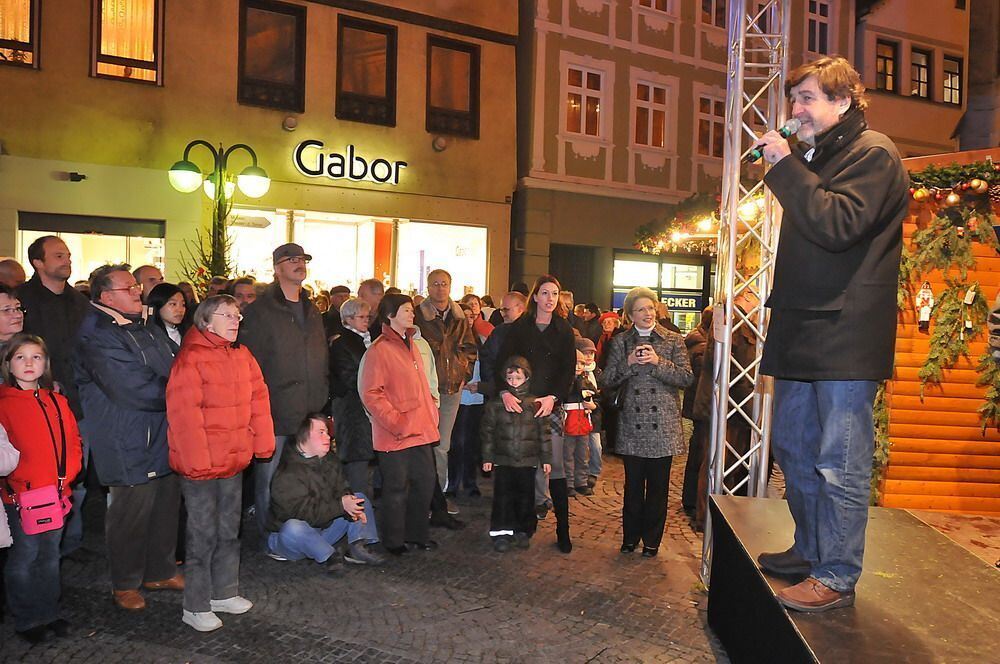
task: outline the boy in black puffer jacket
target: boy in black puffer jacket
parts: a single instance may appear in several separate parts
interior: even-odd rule
[[[529,391],[531,368],[527,360],[514,355],[504,365],[502,374],[505,378],[507,389],[521,401],[524,410],[520,413],[508,412],[499,398],[487,402],[480,431],[482,446],[483,470],[488,473],[493,469],[494,487],[490,533],[495,551],[504,552],[510,549],[512,543],[521,548],[527,548],[538,524],[534,508],[535,487],[534,480],[539,463],[547,475],[551,470],[551,435],[547,418],[535,418],[535,397]]]

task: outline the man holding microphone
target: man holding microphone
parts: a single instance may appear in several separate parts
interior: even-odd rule
[[[794,545],[784,552],[760,554],[758,560],[765,572],[808,578],[778,593],[780,603],[793,610],[817,612],[853,605],[863,560],[874,437],[872,410],[878,384],[892,373],[896,324],[896,293],[902,238],[902,221],[907,212],[909,179],[894,145],[885,135],[869,130],[863,114],[868,102],[858,74],[844,57],[830,56],[801,65],[789,74],[785,87],[798,128],[798,142],[793,148],[777,130],[763,135],[757,143],[771,167],[764,180],[784,209],[770,298],[771,315],[760,371],[775,378],[772,444],[776,460],[786,475],[788,505],[795,524]]]

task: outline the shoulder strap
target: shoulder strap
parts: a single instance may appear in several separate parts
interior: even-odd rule
[[[57,462],[57,469],[59,490],[60,494],[62,490],[66,475],[67,453],[67,447],[65,431],[61,410],[51,391],[49,392],[49,396],[55,410],[60,430],[61,446],[61,454],[56,442],[54,431],[47,415],[44,404],[36,390],[34,395],[43,415],[43,418],[49,431],[50,436]]]

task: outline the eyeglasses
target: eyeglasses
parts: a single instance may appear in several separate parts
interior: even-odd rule
[[[242,321],[244,317],[242,314],[236,313],[238,314],[226,313],[215,312],[211,315],[219,316],[223,316],[229,320]]]
[[[280,260],[279,264],[287,262],[294,264],[306,264],[310,262],[310,260],[303,256],[294,256]]]
[[[8,307],[0,308],[0,313],[8,316],[12,316],[16,315],[16,312],[20,312],[22,314],[26,314],[26,308],[19,306],[10,306]]]
[[[136,283],[126,287],[116,288],[109,288],[104,290],[111,291],[142,291],[142,284]]]

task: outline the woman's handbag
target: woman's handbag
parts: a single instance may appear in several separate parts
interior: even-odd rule
[[[72,508],[71,501],[62,495],[65,481],[67,456],[65,430],[59,405],[50,391],[49,395],[58,419],[61,441],[61,455],[56,444],[54,432],[45,410],[45,406],[36,389],[35,397],[48,427],[57,462],[57,484],[25,490],[12,495],[15,506],[18,510],[22,529],[28,536],[63,528],[64,518]]]

